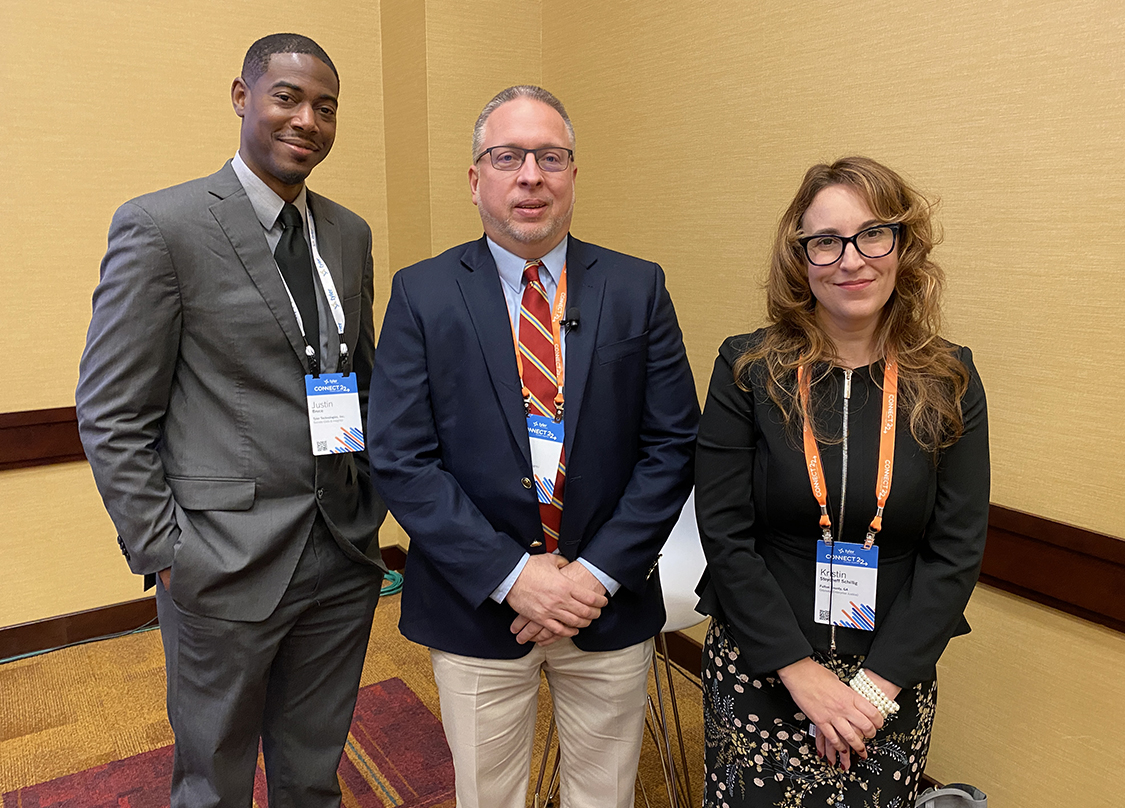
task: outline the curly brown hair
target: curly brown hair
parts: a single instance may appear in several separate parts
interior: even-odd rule
[[[921,447],[934,455],[958,440],[964,430],[960,403],[970,378],[950,344],[939,336],[944,271],[928,256],[940,240],[931,218],[935,205],[891,169],[871,159],[856,156],[809,168],[797,193],[780,220],[771,253],[767,289],[767,312],[770,323],[762,340],[752,345],[738,358],[733,369],[739,386],[748,391],[750,366],[762,361],[768,378],[767,393],[781,411],[787,424],[800,430],[803,418],[796,383],[796,370],[801,364],[813,369],[813,384],[825,377],[837,355],[836,346],[815,318],[816,300],[810,287],[806,259],[799,241],[801,220],[818,193],[826,187],[840,185],[853,189],[881,221],[901,224],[898,243],[898,265],[894,290],[885,305],[875,335],[875,352],[884,361],[893,355],[899,363],[899,405],[909,413],[910,432]],[[812,426],[819,440],[831,440],[818,429],[815,418]]]

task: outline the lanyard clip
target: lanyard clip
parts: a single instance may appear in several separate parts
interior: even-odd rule
[[[564,404],[556,402],[554,422],[558,423],[562,422],[564,415]]]
[[[320,374],[319,359],[316,351],[311,346],[306,343],[305,350],[306,356],[308,357],[310,369],[310,375],[318,378]]]
[[[869,527],[864,544],[864,550],[870,550],[874,542],[876,535],[881,529],[883,508],[879,507],[876,515],[873,519]]]

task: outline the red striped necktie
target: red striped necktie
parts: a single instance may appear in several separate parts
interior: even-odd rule
[[[518,335],[520,352],[523,358],[523,383],[530,392],[530,414],[553,418],[555,414],[554,400],[557,390],[557,377],[555,371],[554,347],[551,326],[551,303],[539,276],[539,269],[544,265],[539,261],[528,261],[525,267],[523,277],[526,284],[521,303]],[[546,548],[548,552],[554,552],[558,545],[566,471],[564,450],[560,455],[559,465],[551,502],[539,504]]]

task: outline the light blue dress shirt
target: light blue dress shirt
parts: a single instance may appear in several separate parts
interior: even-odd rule
[[[513,329],[518,329],[518,316],[526,284],[523,279],[526,260],[506,250],[488,238],[487,244],[496,264]],[[540,271],[539,275],[549,300],[554,300],[559,279],[566,264],[568,235],[557,246],[540,259],[547,272]],[[530,558],[526,552],[511,572],[490,595],[495,602],[502,603]],[[618,582],[590,562],[580,557],[576,560],[587,568],[606,589],[609,596],[613,594],[621,587]],[[566,336],[564,332],[562,351],[564,362],[566,351]]]

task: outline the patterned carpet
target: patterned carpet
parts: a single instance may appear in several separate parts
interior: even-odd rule
[[[440,723],[400,679],[391,679],[364,687],[359,694],[355,715],[339,770],[344,808],[381,808],[386,805],[404,808],[436,808],[453,805],[453,769]],[[4,793],[2,808],[167,808],[172,766],[172,745],[167,746],[42,783]],[[255,808],[267,806],[265,773],[259,758],[254,797]]]
[[[158,632],[153,631],[64,650],[0,666],[0,806],[13,808],[167,808],[173,737],[165,716],[163,655]],[[340,770],[346,808],[377,806],[440,808],[453,805],[451,765],[439,719],[439,702],[431,671],[428,650],[407,641],[398,632],[399,596],[380,600],[366,657],[355,719]],[[693,775],[691,804],[698,804],[702,756],[702,722],[698,690],[677,676],[677,695]],[[668,804],[660,762],[650,738],[645,737],[636,806]],[[264,780],[260,771],[255,794],[256,808],[266,806]],[[540,721],[534,758],[538,762],[546,733],[546,721]],[[547,714],[545,686],[540,695],[540,716]]]

